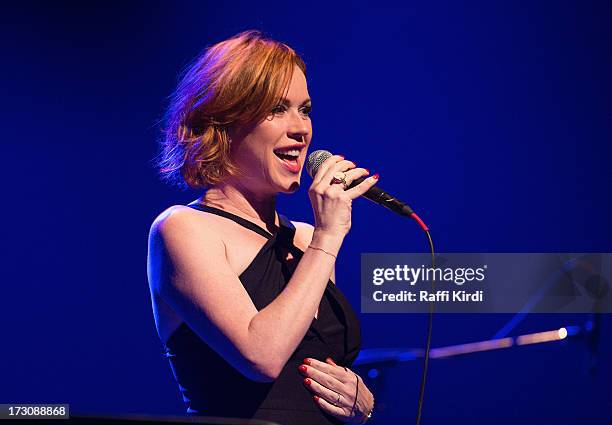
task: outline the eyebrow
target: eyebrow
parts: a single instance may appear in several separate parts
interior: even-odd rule
[[[310,98],[306,98],[301,104],[301,106],[312,103]],[[280,103],[287,105],[291,104],[290,103],[287,98],[283,98]]]

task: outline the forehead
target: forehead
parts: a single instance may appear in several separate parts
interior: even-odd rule
[[[304,74],[299,67],[295,66],[293,72],[291,80],[285,97],[289,100],[297,102],[301,102],[309,98],[306,78]]]

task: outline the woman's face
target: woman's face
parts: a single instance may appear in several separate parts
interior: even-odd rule
[[[280,193],[290,193],[296,191],[299,187],[302,170],[306,159],[307,149],[312,137],[312,124],[309,116],[311,105],[306,79],[302,71],[295,66],[285,98],[274,109],[267,118],[243,135],[232,135],[232,157],[241,172],[238,178],[239,183],[251,191],[265,196]]]

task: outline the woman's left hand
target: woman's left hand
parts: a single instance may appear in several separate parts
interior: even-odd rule
[[[324,362],[307,357],[299,368],[300,373],[305,376],[303,383],[314,395],[315,401],[320,408],[329,414],[349,423],[362,423],[374,407],[374,397],[359,376],[349,369],[336,365],[334,361],[329,358]]]

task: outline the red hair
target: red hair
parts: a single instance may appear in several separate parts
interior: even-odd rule
[[[188,67],[173,94],[166,115],[166,122],[158,165],[163,179],[180,186],[201,189],[220,182],[229,175],[237,175],[238,171],[230,157],[229,129],[238,130],[254,126],[267,117],[279,102],[288,86],[295,66],[299,67],[306,75],[306,65],[296,52],[287,45],[264,37],[257,31],[246,31],[210,47]]]

